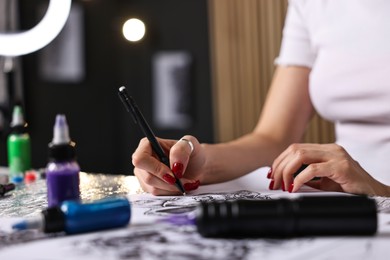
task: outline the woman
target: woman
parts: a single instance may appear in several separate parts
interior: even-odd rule
[[[280,53],[276,61],[277,66],[269,92],[257,125],[252,132],[233,141],[219,144],[200,144],[194,136],[185,136],[183,141],[160,139],[161,144],[169,153],[172,169],[159,162],[152,152],[150,145],[146,139],[141,140],[139,146],[133,155],[134,173],[138,178],[144,190],[156,195],[170,195],[179,193],[174,184],[173,173],[180,178],[186,190],[194,190],[201,184],[207,184],[225,181],[241,176],[263,166],[272,166],[268,175],[270,179],[270,189],[281,189],[296,193],[304,183],[319,189],[380,196],[390,196],[390,187],[384,183],[390,184],[390,164],[386,163],[390,155],[390,22],[387,12],[390,8],[390,1],[345,0],[341,1],[324,0],[320,1],[290,0],[288,9]],[[335,122],[336,144],[307,144],[299,143],[315,110],[326,119]],[[308,165],[295,179],[294,173],[304,165]],[[310,181],[315,177],[322,177],[316,181]]]

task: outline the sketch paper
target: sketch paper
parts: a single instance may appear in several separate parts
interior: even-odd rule
[[[158,197],[147,194],[128,194],[132,207],[132,214],[131,221],[127,227],[113,230],[70,236],[59,234],[52,236],[45,235],[38,232],[30,234],[33,238],[27,243],[9,243],[5,246],[0,246],[0,257],[4,259],[132,259],[269,259],[350,259],[358,260],[375,259],[387,259],[390,240],[390,226],[389,201],[384,198],[379,200],[385,213],[379,214],[379,230],[378,235],[371,237],[310,237],[291,239],[219,239],[203,238],[196,231],[195,226],[173,226],[156,220],[172,214],[189,214],[200,201],[209,201],[247,199],[259,200],[283,197],[290,197],[308,194],[313,195],[329,194],[306,188],[303,193],[293,194],[286,192],[268,190],[269,180],[265,178],[267,169],[261,169],[243,177],[223,184],[203,186],[197,191],[185,196],[164,196]],[[6,238],[13,237],[17,241],[17,234],[11,233],[9,227],[16,218],[0,218],[0,237]]]

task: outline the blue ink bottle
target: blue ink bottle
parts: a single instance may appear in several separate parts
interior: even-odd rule
[[[47,198],[49,207],[59,206],[63,201],[70,200],[80,200],[79,176],[80,168],[76,160],[75,143],[70,140],[69,131],[65,115],[58,114],[56,117],[53,133],[53,139],[51,143],[49,143],[49,161],[46,168]]]
[[[42,211],[42,216],[35,218],[27,219],[14,224],[12,228],[17,230],[38,229],[46,233],[63,232],[70,234],[74,234],[122,227],[128,225],[131,215],[131,208],[128,199],[121,197],[112,197],[84,204],[76,201],[65,201],[59,206],[48,208]]]
[[[25,121],[22,110],[21,106],[15,106],[13,110],[12,120],[11,125],[11,132],[7,139],[7,147],[8,159],[9,173],[10,181],[14,183],[20,183],[24,180],[24,172],[31,169],[31,150],[30,137],[27,130],[27,124]]]

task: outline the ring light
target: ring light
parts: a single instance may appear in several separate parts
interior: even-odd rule
[[[69,16],[71,5],[71,0],[50,0],[48,8],[46,13],[42,20],[34,27],[30,30],[19,33],[0,33],[0,55],[7,56],[18,56],[31,53],[42,48],[48,44],[57,36],[64,26]]]

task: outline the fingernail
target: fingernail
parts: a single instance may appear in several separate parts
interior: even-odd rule
[[[183,177],[183,171],[184,167],[182,163],[174,163],[172,167],[172,171],[175,175],[179,179]]]
[[[267,178],[270,179],[272,174],[272,168],[270,168],[267,174]]]
[[[285,185],[283,180],[281,186],[282,186],[282,190],[285,191],[287,191],[285,189]]]
[[[272,179],[269,185],[269,189],[272,190],[273,190],[274,183],[274,179],[273,181]]]
[[[184,188],[186,191],[190,191],[195,190],[199,187],[200,183],[200,181],[198,180],[193,183],[186,183],[184,184]]]
[[[164,174],[163,177],[164,180],[168,183],[172,185],[175,184],[176,180],[174,177],[169,174]]]
[[[294,185],[295,184],[291,183],[288,190],[289,193],[292,193],[294,186]]]

